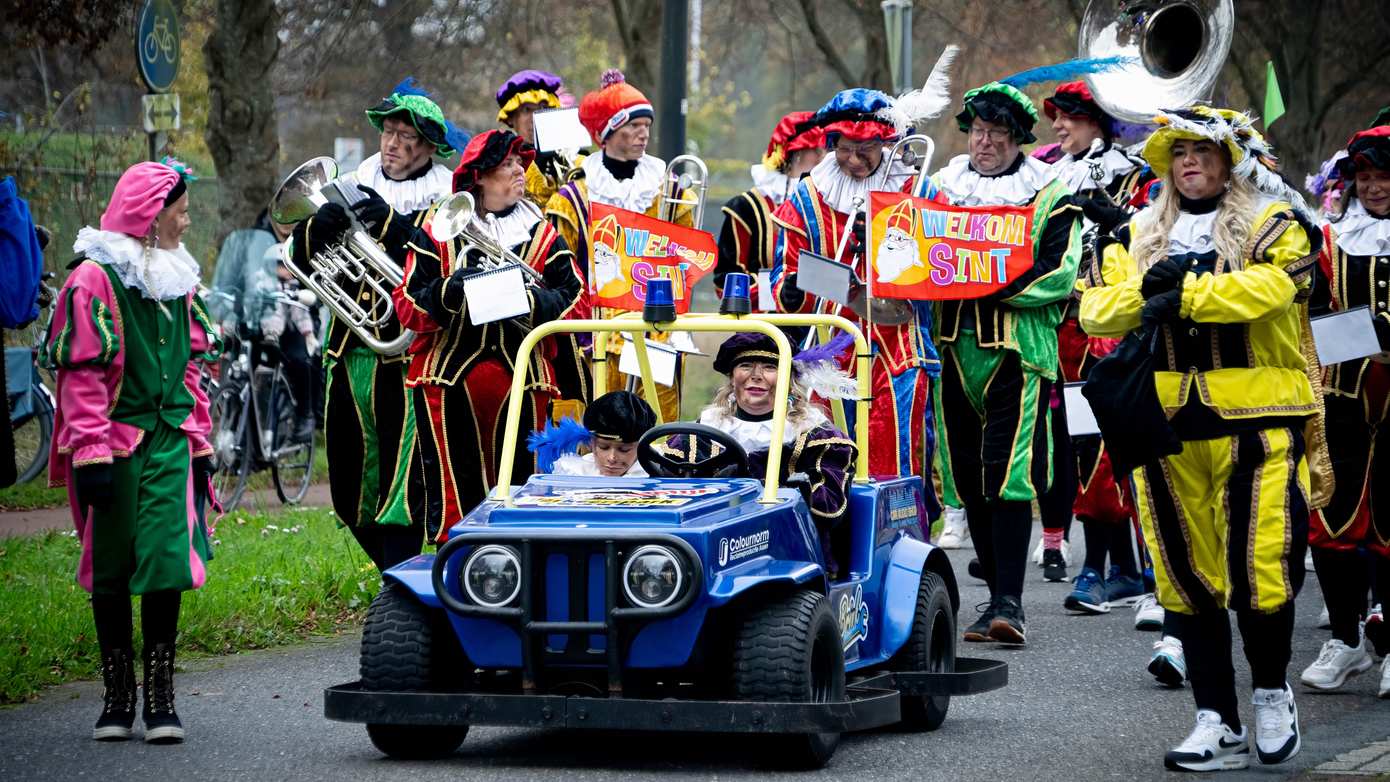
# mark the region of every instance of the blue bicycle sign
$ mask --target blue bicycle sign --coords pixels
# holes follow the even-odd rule
[[[163,93],[171,88],[178,74],[180,55],[179,22],[176,10],[169,0],[147,0],[141,8],[136,27],[136,49],[141,77],[152,92]]]

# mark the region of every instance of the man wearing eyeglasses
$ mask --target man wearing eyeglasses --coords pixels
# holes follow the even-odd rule
[[[778,230],[772,274],[773,288],[779,310],[787,312],[824,312],[838,314],[860,325],[872,344],[869,472],[878,476],[919,475],[926,477],[935,438],[927,410],[930,377],[938,371],[938,358],[930,337],[931,309],[925,302],[910,302],[911,316],[907,322],[892,326],[876,320],[872,326],[854,310],[806,292],[797,285],[801,252],[808,251],[852,266],[861,280],[868,277],[864,264],[865,227],[863,207],[870,191],[907,191],[917,170],[890,156],[885,148],[900,136],[897,126],[885,119],[894,105],[893,99],[876,90],[860,88],[840,91],[811,118],[811,124],[823,130],[829,152],[795,187],[772,217]],[[927,491],[928,514],[934,519],[938,509],[933,491]],[[846,231],[850,233],[843,256],[836,255]],[[846,405],[847,425],[853,429],[853,405]]]
[[[941,371],[932,394],[940,444],[938,461],[946,505],[965,508],[970,532],[991,596],[988,606],[963,634],[966,641],[992,641],[1020,645],[1025,642],[1022,594],[1032,523],[1031,503],[1049,487],[1053,474],[1049,432],[1050,400],[1058,370],[1057,328],[1074,281],[1081,252],[1080,211],[1048,165],[1023,153],[1020,146],[1037,140],[1031,131],[1039,116],[1030,99],[1012,85],[996,81],[965,93],[964,108],[956,117],[960,131],[968,134],[968,153],[953,158],[932,180],[950,203],[969,206],[1013,205],[1033,207],[1034,266],[1001,290],[984,298],[937,303],[934,337],[941,350]]]
[[[335,513],[381,571],[418,554],[424,542],[423,503],[418,480],[409,476],[415,444],[415,421],[405,383],[408,354],[378,355],[335,314],[322,350],[326,379],[325,429],[330,490]],[[433,203],[452,192],[452,170],[433,158],[449,156],[465,145],[469,137],[449,122],[433,99],[407,77],[387,97],[366,112],[368,120],[381,133],[379,152],[365,159],[355,172],[358,185],[368,197],[349,207],[359,222],[395,262],[404,266],[406,251]],[[312,270],[309,258],[340,242],[353,225],[348,209],[332,201],[294,228],[289,261],[305,272]],[[348,294],[366,311],[393,306],[364,284],[340,280]],[[402,333],[398,320],[373,329],[373,339],[390,343]]]

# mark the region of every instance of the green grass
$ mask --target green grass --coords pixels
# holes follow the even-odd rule
[[[290,510],[272,514],[249,515],[237,512],[219,522],[207,582],[202,589],[184,594],[177,647],[181,657],[219,655],[294,643],[313,635],[330,634],[359,627],[380,580],[373,566],[328,510]],[[46,686],[98,676],[99,658],[87,593],[73,579],[81,547],[71,534],[52,532],[39,535],[0,539],[0,628],[0,703],[17,703],[33,697]],[[136,649],[140,648],[137,607]]]

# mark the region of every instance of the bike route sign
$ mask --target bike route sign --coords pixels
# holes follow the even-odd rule
[[[140,10],[136,27],[136,49],[141,77],[152,92],[160,93],[167,92],[172,86],[178,74],[180,55],[179,24],[177,13],[170,0],[146,0]]]

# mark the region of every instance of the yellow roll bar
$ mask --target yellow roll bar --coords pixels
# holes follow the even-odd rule
[[[597,335],[595,352],[605,345],[607,334],[625,331],[632,333],[645,396],[660,420],[660,406],[657,401],[644,332],[648,330],[699,332],[750,332],[763,334],[774,341],[778,350],[777,388],[781,392],[774,395],[772,443],[783,443],[791,376],[792,350],[780,326],[816,326],[824,340],[831,326],[852,334],[855,343],[857,392],[854,440],[857,450],[854,481],[863,483],[868,480],[868,422],[870,395],[870,355],[867,341],[858,327],[842,316],[822,314],[753,314],[741,316],[705,314],[684,315],[669,323],[645,324],[637,313],[626,313],[608,320],[560,320],[541,324],[529,332],[518,349],[515,366],[524,367],[539,341],[552,334],[591,332]],[[526,372],[518,372],[513,375],[498,474],[500,479],[493,498],[511,507],[513,503],[510,481],[519,434]],[[775,503],[782,449],[770,447],[761,503]],[[836,407],[836,423],[844,430],[844,414]]]

